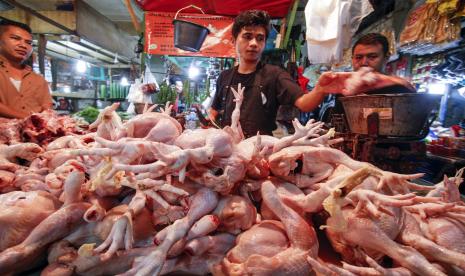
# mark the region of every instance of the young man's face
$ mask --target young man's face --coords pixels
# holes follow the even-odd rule
[[[388,57],[384,54],[382,45],[378,43],[371,45],[358,44],[354,49],[352,57],[352,66],[354,71],[358,70],[362,67],[369,67],[373,68],[376,72],[382,72],[387,61],[388,61]]]
[[[32,35],[25,30],[21,28],[14,26],[4,26],[0,32],[0,54],[6,58],[15,62],[21,63],[28,59],[31,54],[33,50],[32,45]]]
[[[242,29],[235,40],[235,44],[236,52],[240,60],[247,62],[258,62],[265,47],[266,37],[266,32],[264,27],[260,26],[247,26],[242,28]]]

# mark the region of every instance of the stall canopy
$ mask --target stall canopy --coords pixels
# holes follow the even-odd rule
[[[169,12],[175,12],[182,8],[192,4],[202,8],[206,14],[212,14],[230,16],[235,16],[241,11],[251,9],[258,9],[267,11],[273,18],[280,18],[285,17],[288,13],[289,7],[293,2],[295,0],[224,0],[220,1],[210,0],[179,0],[175,1],[171,0],[134,0],[144,11]]]

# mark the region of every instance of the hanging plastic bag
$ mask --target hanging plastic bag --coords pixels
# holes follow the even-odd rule
[[[144,93],[144,86],[146,86],[146,84],[142,84],[140,79],[136,79],[134,84],[131,85],[129,91],[127,98],[126,98],[129,102],[134,103],[147,103],[152,104],[152,100],[151,95],[150,93]]]

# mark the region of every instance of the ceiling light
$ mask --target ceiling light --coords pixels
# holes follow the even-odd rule
[[[126,77],[122,77],[120,83],[120,85],[125,86],[129,86],[129,83],[127,78]]]
[[[76,71],[79,73],[85,73],[87,69],[87,63],[85,61],[79,60],[78,60],[76,64]]]
[[[462,87],[458,89],[458,93],[463,97],[465,97],[465,86],[463,87]]]
[[[439,83],[430,83],[428,86],[428,93],[430,94],[434,94],[443,95],[447,92],[448,88],[448,86],[446,83],[442,83],[438,82]]]
[[[200,72],[199,73],[199,68],[192,66],[191,66],[188,71],[188,75],[190,79],[194,79],[198,76]]]

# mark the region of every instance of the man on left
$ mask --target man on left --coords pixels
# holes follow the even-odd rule
[[[41,112],[52,107],[52,100],[48,84],[42,76],[33,72],[30,66],[23,64],[32,54],[32,32],[29,26],[25,24],[4,19],[0,23],[0,117],[15,118],[23,118],[35,112]]]

